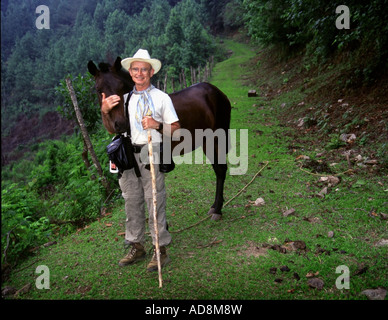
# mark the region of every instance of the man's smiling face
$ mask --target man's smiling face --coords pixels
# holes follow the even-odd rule
[[[154,72],[151,65],[149,63],[145,62],[137,61],[133,61],[129,70],[129,72],[132,78],[135,83],[137,91],[141,91],[146,89],[150,86],[151,82],[151,77],[153,76]]]

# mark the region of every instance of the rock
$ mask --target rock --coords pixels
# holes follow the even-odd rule
[[[249,90],[248,93],[248,97],[256,97],[257,95],[257,94],[256,90]]]
[[[362,294],[366,295],[369,300],[384,300],[386,295],[386,289],[382,288],[378,288],[376,289],[368,289],[361,292],[361,294]]]
[[[57,242],[55,241],[51,241],[46,243],[42,246],[47,247],[57,244]]]
[[[378,247],[383,246],[387,246],[388,244],[388,239],[382,239],[376,243],[375,246]]]
[[[323,289],[324,283],[324,281],[318,278],[312,278],[308,280],[308,285],[312,288],[320,290]]]
[[[329,231],[328,233],[328,237],[331,238],[333,238],[334,234],[334,232],[333,231]]]
[[[9,286],[5,286],[2,290],[1,292],[2,296],[3,297],[15,294],[17,290],[14,288]]]
[[[287,243],[286,247],[289,251],[306,250],[306,246],[305,242],[300,240],[295,240],[297,241],[292,241]]]
[[[378,160],[366,160],[365,159],[364,164],[369,165],[374,165],[378,164]]]
[[[341,179],[335,176],[330,176],[328,177],[329,179],[329,186],[335,186],[339,184],[341,180],[339,180]]]
[[[354,160],[357,162],[359,162],[363,160],[363,158],[360,154],[356,156]]]
[[[356,139],[356,135],[354,134],[341,134],[339,138],[342,141],[348,143],[353,143]]]
[[[318,194],[319,197],[323,198],[328,192],[328,188],[326,187],[324,187]]]
[[[257,198],[255,201],[254,205],[257,206],[263,206],[265,204],[265,200],[262,198]]]
[[[340,183],[340,178],[330,175],[331,176],[326,176],[320,177],[319,182],[323,182],[328,184],[328,187],[332,187],[335,186]]]
[[[296,209],[292,208],[288,210],[287,209],[284,213],[283,211],[283,216],[286,217],[290,215],[291,215],[295,214],[295,210]]]

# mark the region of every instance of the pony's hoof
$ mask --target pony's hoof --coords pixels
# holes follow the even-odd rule
[[[221,213],[217,213],[217,211],[213,207],[208,211],[208,215],[211,215],[211,220],[215,221],[219,221],[222,217],[222,214]]]
[[[221,220],[222,216],[222,215],[217,213],[213,213],[211,219],[211,220],[216,221],[217,221]]]
[[[215,208],[212,207],[212,209],[211,207],[207,214],[210,215],[211,215],[215,214],[216,210],[215,212]]]

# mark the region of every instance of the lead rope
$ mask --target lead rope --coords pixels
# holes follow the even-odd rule
[[[251,181],[246,184],[240,191],[225,203],[224,207],[225,207],[232,201],[240,195],[248,186],[252,184],[257,177],[262,171],[269,163],[269,161],[266,161],[265,165],[257,172],[251,180]],[[209,215],[198,222],[192,225],[182,229],[175,231],[170,231],[170,233],[179,233],[186,230],[198,225],[212,216],[210,215]]]

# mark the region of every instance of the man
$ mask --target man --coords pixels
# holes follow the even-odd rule
[[[149,271],[157,271],[157,259],[155,249],[155,240],[153,215],[152,184],[150,170],[146,169],[146,164],[141,161],[141,154],[147,149],[148,137],[147,130],[151,129],[153,143],[162,143],[162,132],[170,134],[181,127],[170,97],[165,93],[154,87],[151,83],[151,77],[161,69],[161,61],[151,58],[147,50],[139,49],[133,57],[122,60],[121,64],[130,74],[135,84],[133,92],[130,98],[128,108],[130,123],[132,143],[134,147],[135,156],[141,174],[138,178],[133,169],[125,170],[119,180],[120,187],[125,200],[126,222],[125,242],[131,246],[127,255],[118,262],[120,266],[130,265],[145,258],[146,252],[144,248],[145,238],[145,217],[144,206],[146,202],[149,214],[149,223],[154,249],[153,257],[147,267]],[[167,254],[166,247],[171,241],[171,236],[167,229],[166,216],[166,196],[164,174],[159,171],[159,166],[155,165],[157,197],[157,214],[161,263],[162,267],[171,261]],[[119,103],[121,97],[114,95],[107,97],[102,93],[102,112],[107,114],[115,106]],[[124,103],[128,96],[124,95]]]

